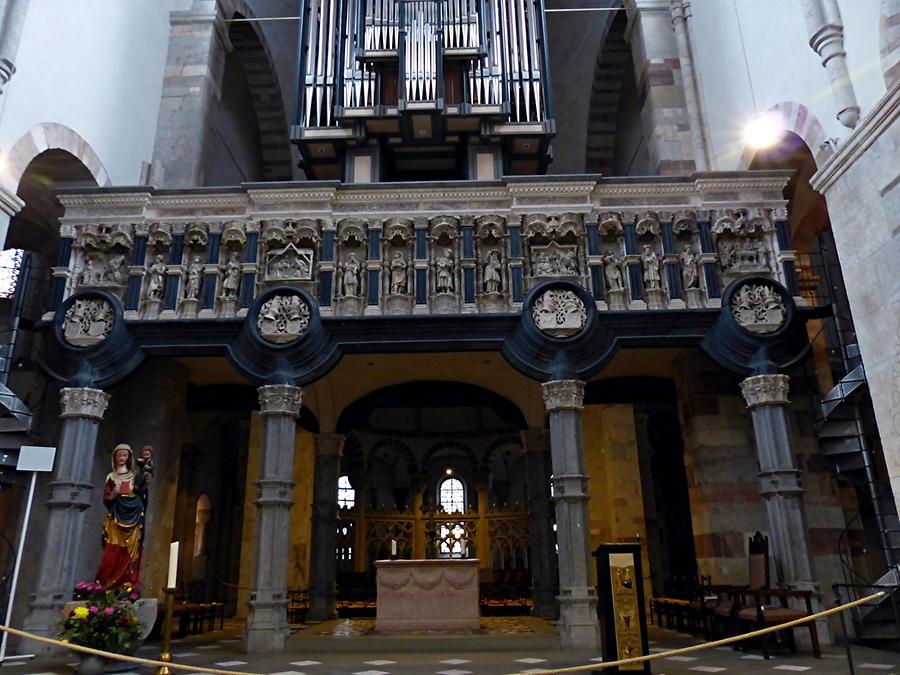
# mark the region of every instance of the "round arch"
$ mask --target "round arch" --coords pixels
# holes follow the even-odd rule
[[[817,165],[822,166],[835,152],[833,141],[827,135],[822,125],[812,111],[806,106],[801,103],[793,101],[787,101],[776,104],[766,111],[781,131],[792,133],[801,139],[809,149],[814,158]],[[745,144],[741,155],[740,170],[748,170],[759,150]]]
[[[14,143],[7,156],[7,179],[17,187],[30,164],[40,155],[48,151],[59,150],[67,152],[82,163],[99,187],[109,187],[112,183],[107,171],[97,154],[87,141],[72,129],[62,124],[51,122],[46,122],[35,125]]]
[[[879,42],[882,72],[887,90],[890,91],[900,80],[900,0],[882,0],[879,31]]]

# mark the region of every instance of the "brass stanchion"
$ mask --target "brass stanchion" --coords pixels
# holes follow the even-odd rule
[[[166,663],[171,663],[171,644],[172,624],[174,604],[174,596],[177,588],[164,588],[163,591],[165,595],[164,602],[164,619],[162,633],[162,648],[159,660]],[[155,671],[155,675],[170,675],[171,671],[167,665],[162,665]]]

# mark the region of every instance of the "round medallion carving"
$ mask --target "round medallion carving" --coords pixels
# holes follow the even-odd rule
[[[309,306],[299,295],[274,295],[260,307],[257,319],[257,326],[260,336],[266,341],[278,344],[282,344],[294,341],[300,337],[308,330],[311,314]]]
[[[582,300],[572,290],[551,290],[544,291],[536,300],[532,309],[532,316],[536,327],[543,333],[552,337],[559,338],[571,337],[582,331],[587,321],[587,310]]]
[[[749,284],[742,287],[732,296],[731,305],[732,314],[739,325],[752,332],[762,334],[775,332],[784,325],[786,318],[786,309],[780,293],[774,288],[761,284]]]
[[[63,321],[63,339],[70,345],[83,348],[93,346],[103,341],[112,330],[115,320],[115,312],[113,307],[107,300],[100,298],[76,299],[66,312]]]

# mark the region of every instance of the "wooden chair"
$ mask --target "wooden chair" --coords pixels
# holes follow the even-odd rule
[[[812,590],[766,589],[738,591],[742,606],[737,613],[737,621],[743,627],[753,630],[779,625],[813,615],[811,602]],[[805,624],[809,631],[814,654],[816,658],[821,658],[821,653],[815,620],[811,620]],[[788,606],[788,598],[796,598],[805,601],[805,611]],[[768,633],[760,638],[764,658],[769,659],[769,646]],[[797,651],[792,633],[790,643],[792,652]],[[779,603],[774,606],[769,605],[774,599]]]
[[[722,636],[736,633],[738,627],[737,614],[741,606],[740,599],[736,594],[741,591],[751,591],[769,588],[770,575],[768,549],[768,539],[757,531],[748,541],[748,562],[749,582],[748,586],[720,586],[718,593],[719,599],[712,610],[710,617],[710,632],[715,636]]]

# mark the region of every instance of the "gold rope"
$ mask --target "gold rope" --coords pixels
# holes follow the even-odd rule
[[[529,671],[529,675],[554,675],[604,669],[647,661],[704,650],[730,644],[799,625],[825,617],[877,599],[885,595],[883,591],[803,618],[736,636],[644,656],[603,663],[599,662],[586,665],[557,669]],[[165,666],[172,668],[207,673],[214,675],[260,675],[253,673],[217,669],[159,661],[117,654],[47,638],[9,627],[0,625],[0,630],[18,636],[71,650],[100,656],[113,660],[118,660],[158,667]],[[510,675],[526,675],[520,671]]]
[[[0,631],[4,631],[13,635],[56,646],[71,650],[104,657],[111,660],[117,660],[157,667],[164,666],[171,668],[207,673],[214,675],[261,675],[256,673],[250,673],[232,670],[224,670],[191,665],[186,665],[141,658],[114,653],[104,651],[60,641],[33,634],[6,626],[0,625]]]
[[[580,672],[591,670],[601,670],[618,666],[629,665],[671,656],[690,653],[733,643],[803,624],[874,600],[885,595],[883,591],[800,619],[743,634],[711,642],[707,642],[691,646],[643,656],[617,660],[612,662],[598,662],[587,665],[556,669],[540,670],[529,670],[528,675],[551,675]],[[525,675],[520,670],[510,675]]]

